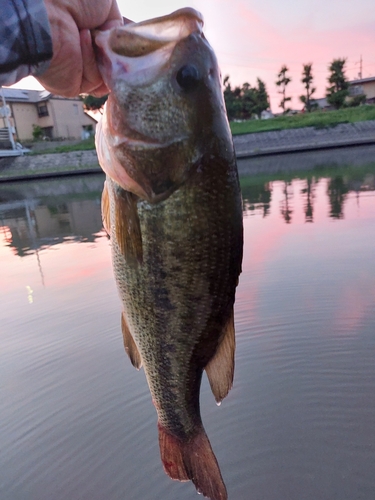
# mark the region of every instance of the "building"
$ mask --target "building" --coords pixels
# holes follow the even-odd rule
[[[349,97],[346,102],[350,104],[351,99],[359,95],[365,95],[366,99],[366,103],[371,104],[375,104],[375,77],[370,77],[349,81]],[[312,99],[312,103],[317,105],[317,109],[324,110],[330,110],[334,108],[327,102],[326,96],[325,98]]]
[[[33,130],[34,126],[39,126],[42,130],[43,136],[52,139],[81,139],[86,137],[95,130],[96,120],[87,114],[84,110],[82,101],[78,98],[65,98],[54,95],[45,90],[41,91],[10,88],[3,88],[6,105],[6,110],[1,109],[0,117],[3,117],[7,114],[14,134],[17,141],[27,141],[33,139]],[[0,127],[6,127],[5,118],[2,124],[0,119]]]
[[[324,110],[333,109],[329,104],[327,101],[326,97],[322,97],[324,98],[318,98],[316,99],[312,98],[311,100],[311,104],[316,107],[317,110]]]
[[[350,86],[349,90],[351,95],[349,96],[354,97],[358,95],[366,95],[366,103],[375,103],[375,76],[373,77],[363,78],[355,80],[349,82]]]

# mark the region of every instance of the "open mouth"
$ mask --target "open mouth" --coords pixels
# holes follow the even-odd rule
[[[100,70],[104,80],[109,88],[113,88],[113,82],[121,78],[131,85],[142,85],[154,79],[158,75],[169,59],[174,48],[179,41],[194,33],[202,34],[203,19],[200,13],[190,8],[184,8],[169,15],[137,23],[130,23],[125,26],[94,34]]]

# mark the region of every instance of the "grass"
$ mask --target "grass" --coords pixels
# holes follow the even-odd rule
[[[66,152],[92,150],[95,149],[95,140],[93,136],[89,138],[84,140],[83,140],[76,144],[72,145],[63,145],[48,149],[48,147],[45,149],[39,151],[31,152],[32,155],[47,154],[64,153]]]
[[[370,120],[375,120],[375,105],[366,105],[353,108],[346,108],[338,110],[326,111],[318,111],[290,116],[280,116],[275,118],[263,120],[252,120],[241,122],[231,122],[230,125],[233,135],[237,135],[250,133],[271,131],[305,127],[326,128],[333,127],[341,123],[351,123]]]

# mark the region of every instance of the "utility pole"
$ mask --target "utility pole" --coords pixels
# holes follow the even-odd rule
[[[360,70],[358,75],[360,80],[361,78],[362,80],[362,54],[360,57]]]

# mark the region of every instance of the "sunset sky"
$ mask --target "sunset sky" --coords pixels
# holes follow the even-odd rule
[[[169,13],[181,7],[192,6],[203,13],[205,20],[205,33],[218,57],[223,76],[228,74],[233,85],[237,85],[246,82],[255,85],[257,76],[265,81],[271,100],[271,107],[274,112],[280,112],[278,105],[280,100],[275,83],[277,74],[284,63],[289,67],[292,81],[288,87],[293,109],[301,109],[301,104],[298,97],[304,91],[301,83],[302,63],[313,62],[313,73],[317,89],[315,97],[324,97],[329,64],[334,58],[347,57],[347,75],[350,80],[357,78],[360,70],[360,59],[362,55],[362,77],[375,76],[375,17],[373,0],[358,0],[354,2],[344,2],[340,0],[301,0],[297,3],[293,0],[261,0],[189,0],[140,0],[133,2],[126,0],[118,0],[123,15],[135,21],[141,20]],[[16,85],[26,88],[30,87],[29,81]]]

